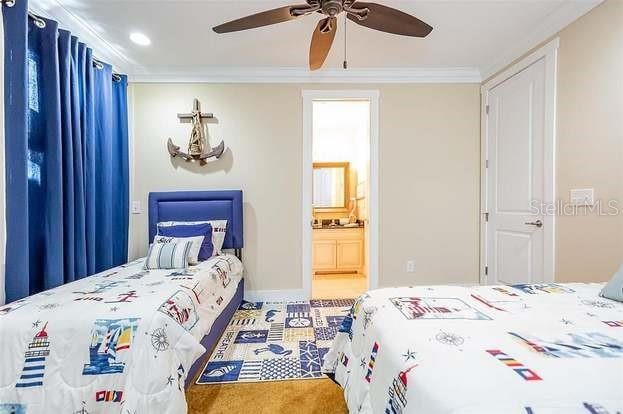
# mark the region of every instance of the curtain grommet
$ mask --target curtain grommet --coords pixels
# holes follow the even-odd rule
[[[34,23],[38,28],[42,29],[46,27],[46,23],[45,20],[40,17],[29,11],[28,12],[28,16],[32,19]]]

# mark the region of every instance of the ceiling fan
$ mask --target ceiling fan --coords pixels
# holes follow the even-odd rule
[[[337,29],[337,16],[344,12],[348,19],[362,26],[381,31],[394,34],[415,37],[426,37],[433,29],[430,25],[404,12],[379,4],[354,0],[306,0],[307,4],[287,6],[265,11],[228,22],[213,28],[215,32],[220,34],[239,31],[261,27],[288,21],[316,12],[329,16],[318,22],[312,37],[309,55],[309,65],[311,70],[316,70],[322,67],[331,48]]]

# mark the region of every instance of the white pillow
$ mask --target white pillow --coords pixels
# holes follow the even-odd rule
[[[607,283],[601,291],[599,296],[616,301],[623,302],[623,264],[619,269],[614,275],[611,280]]]
[[[199,263],[198,256],[205,236],[200,236],[183,238],[179,238],[166,236],[156,235],[153,242],[154,244],[159,243],[171,243],[190,242],[191,244],[188,255],[188,264],[195,265]]]
[[[209,223],[212,227],[213,231],[212,232],[213,256],[222,255],[222,248],[226,234],[227,224],[227,220],[210,220],[208,221],[175,221],[161,222],[157,223],[157,227],[167,227],[183,225],[192,225]]]
[[[213,256],[222,255],[222,248],[226,234],[227,226],[227,220],[213,220],[209,222],[213,228],[212,239],[214,250]]]

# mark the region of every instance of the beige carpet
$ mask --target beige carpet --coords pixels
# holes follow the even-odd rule
[[[319,379],[317,380],[282,381],[271,382],[199,385],[192,385],[187,392],[187,397],[190,414],[252,414],[289,414],[293,413],[302,414],[344,414],[348,412],[344,400],[342,389],[329,379]]]

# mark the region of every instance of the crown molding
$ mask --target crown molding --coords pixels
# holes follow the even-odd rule
[[[547,16],[535,30],[529,32],[527,36],[516,39],[516,42],[510,44],[505,48],[505,52],[499,55],[494,62],[489,65],[479,67],[482,75],[482,80],[486,81],[524,55],[558,33],[563,29],[578,19],[603,2],[605,0],[580,0],[578,1],[566,1],[554,12]]]
[[[69,10],[58,0],[30,0],[29,5],[29,9],[37,15],[57,21],[60,27],[69,30],[92,49],[95,57],[112,65],[115,71],[126,72],[137,65],[133,60],[129,58],[116,47],[110,43],[87,22]]]
[[[480,83],[482,79],[478,69],[470,67],[441,67],[439,68],[412,68],[354,69],[328,69],[312,72],[305,68],[208,68],[202,69],[193,68],[172,71],[160,70],[150,73],[137,73],[129,75],[129,82],[138,83],[357,83],[361,84],[372,83]]]

